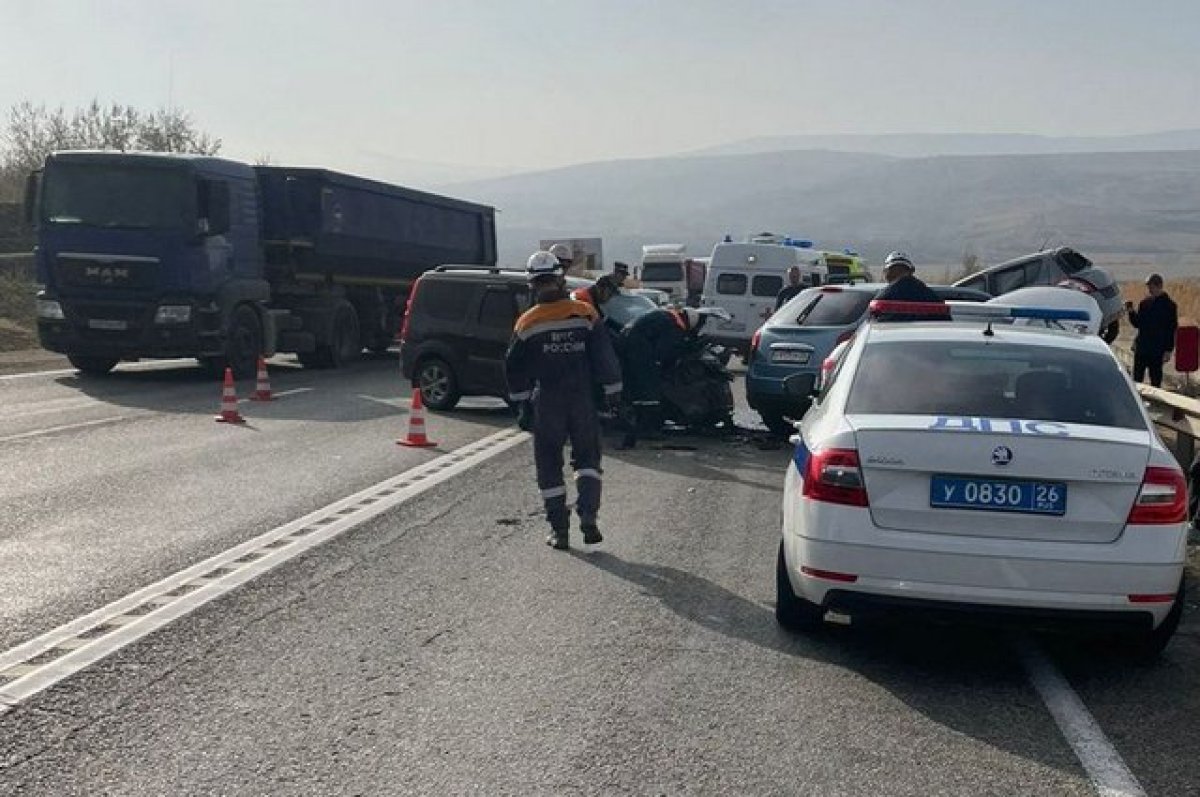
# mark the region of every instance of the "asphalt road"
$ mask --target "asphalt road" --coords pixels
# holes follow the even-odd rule
[[[834,628],[810,637],[784,634],[773,620],[773,569],[786,450],[743,435],[733,440],[678,438],[607,457],[603,545],[561,553],[545,547],[527,442],[388,511],[0,715],[0,795],[550,794],[1083,795],[1099,791],[1033,682],[1019,652],[1024,644],[1046,653],[1145,794],[1200,794],[1200,762],[1191,751],[1200,726],[1199,643],[1194,609],[1161,663],[1143,667],[1115,658],[1100,640],[1016,639],[991,632],[916,626]],[[395,360],[380,360],[339,375],[274,369],[276,391],[311,388],[266,406],[246,405],[248,429],[213,424],[217,393],[209,380],[190,368],[132,372],[98,383],[63,375],[0,382],[0,645],[0,651],[220,550],[438,456],[393,445],[404,424]],[[446,452],[491,434],[510,420],[499,408],[433,416],[430,429]],[[123,419],[45,432],[115,416]]]

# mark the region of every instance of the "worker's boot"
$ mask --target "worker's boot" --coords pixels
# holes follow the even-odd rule
[[[581,519],[581,528],[583,535],[583,542],[588,545],[594,545],[603,541],[603,537],[599,529],[595,519]]]
[[[563,498],[560,504],[557,500],[553,507],[549,508],[547,515],[552,529],[546,538],[546,544],[558,550],[564,550],[568,548],[568,540],[570,524],[570,514]]]
[[[569,546],[569,531],[567,527],[553,527],[546,538],[546,544],[557,550],[566,550]]]

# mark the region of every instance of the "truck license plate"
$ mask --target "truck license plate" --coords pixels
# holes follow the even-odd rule
[[[88,324],[90,328],[98,330],[117,331],[123,331],[128,329],[128,324],[125,320],[102,319],[89,319]]]

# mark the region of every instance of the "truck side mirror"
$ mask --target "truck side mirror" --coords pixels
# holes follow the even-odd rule
[[[27,175],[25,185],[23,210],[25,223],[31,227],[36,227],[36,208],[41,175],[41,170],[36,170]]]
[[[198,216],[200,223],[200,235],[205,236],[214,236],[223,235],[228,232],[231,226],[230,192],[228,183],[218,180],[201,180],[198,185]]]

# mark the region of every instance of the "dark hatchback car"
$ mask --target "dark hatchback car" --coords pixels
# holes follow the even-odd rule
[[[777,311],[753,337],[745,384],[748,402],[771,431],[784,434],[792,429],[789,419],[799,420],[807,410],[824,360],[842,342],[850,338],[867,317],[869,304],[887,285],[879,283],[861,283],[852,285],[832,285],[808,289],[800,293]],[[983,292],[966,288],[930,286],[943,300],[985,301],[991,297]]]
[[[400,357],[403,375],[420,388],[425,405],[434,410],[452,410],[463,396],[487,396],[505,398],[508,394],[503,365],[516,320],[531,304],[526,274],[522,271],[444,266],[422,275],[412,289],[401,335]],[[655,309],[654,303],[644,297],[623,293],[602,307],[610,331],[617,331],[636,316]],[[567,278],[569,291],[592,285],[590,280]]]

